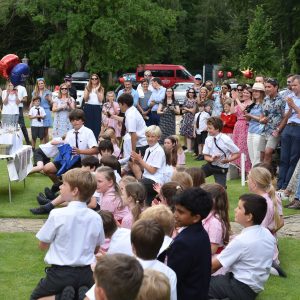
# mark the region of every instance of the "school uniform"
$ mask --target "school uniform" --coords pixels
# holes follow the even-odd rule
[[[87,207],[86,202],[71,201],[67,207],[51,211],[47,220],[37,234],[36,237],[42,242],[51,244],[44,259],[46,263],[52,265],[46,271],[46,277],[41,280],[33,292],[30,299],[38,299],[38,298],[61,293],[66,286],[70,285],[77,289],[81,286],[91,287],[93,284],[93,275],[89,265],[94,262],[94,252],[97,247],[104,243],[104,234],[102,220],[100,216],[95,212]]]
[[[173,270],[174,270],[177,276],[177,294],[178,300],[207,300],[211,269],[211,248],[209,238],[207,233],[203,227],[201,222],[198,222],[183,229],[177,236],[167,250],[166,257],[168,266]]]
[[[229,298],[232,300],[251,300],[256,298],[257,294],[263,290],[263,286],[269,277],[270,271],[272,265],[274,250],[276,242],[269,230],[259,225],[255,225],[243,229],[241,233],[233,239],[221,253],[217,257],[217,258],[224,268],[228,268],[229,274],[212,277],[210,284],[209,299],[218,299]]]
[[[215,179],[216,183],[220,184],[224,187],[226,187],[226,176],[229,167],[229,163],[223,164],[221,160],[230,158],[231,154],[240,152],[240,150],[234,143],[231,138],[227,135],[222,133],[217,134],[219,135],[213,136],[208,136],[206,139],[203,150],[203,155],[207,155],[214,156],[218,155],[221,157],[216,161],[207,163],[207,164],[201,167],[204,172],[206,177],[213,175]]]
[[[196,135],[196,141],[197,145],[200,144],[204,144],[207,136],[207,119],[211,117],[210,116],[207,112],[204,111],[196,113],[194,120],[194,123],[196,127],[195,131]]]
[[[44,165],[51,161],[49,159],[57,155],[58,151],[58,145],[54,145],[53,146],[52,141],[58,141],[62,144],[64,143],[61,137],[56,137],[58,138],[55,138],[51,141],[45,144],[41,144],[40,143],[39,148],[35,149],[34,154],[34,159],[35,165],[38,161],[42,161]]]
[[[44,126],[43,117],[47,116],[46,115],[46,113],[43,107],[39,106],[33,106],[29,111],[29,116],[35,117],[40,115],[41,117],[42,118],[37,118],[31,119],[31,132],[33,140],[36,140],[37,138],[42,139],[44,138]]]

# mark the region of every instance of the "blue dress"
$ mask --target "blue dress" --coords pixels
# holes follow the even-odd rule
[[[50,90],[45,89],[40,97],[41,97],[41,101],[40,106],[44,108],[46,115],[43,121],[43,127],[52,127],[52,119],[51,108],[51,104],[46,100],[46,96],[49,95],[51,96],[52,94]],[[34,95],[34,91],[32,94],[32,98]]]

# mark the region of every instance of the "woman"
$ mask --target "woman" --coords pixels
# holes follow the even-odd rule
[[[51,107],[52,105],[52,96],[51,91],[46,88],[45,78],[37,78],[37,81],[34,90],[32,94],[32,97],[37,97],[37,96],[41,97],[41,101],[40,105],[44,108],[46,115],[44,119],[43,118],[44,134],[43,144],[47,143],[49,140],[49,129],[52,125]],[[33,106],[31,102],[30,107]]]
[[[237,121],[235,124],[233,132],[233,140],[235,144],[239,147],[241,153],[245,153],[245,169],[248,174],[251,168],[251,162],[249,157],[247,143],[248,127],[248,123],[245,116],[246,109],[252,102],[252,91],[250,87],[244,86],[243,89],[243,94],[241,100],[237,97],[232,103],[231,108],[231,113],[235,113],[237,117]],[[233,162],[238,166],[241,167],[241,162],[239,158]],[[236,102],[236,105],[233,103]]]
[[[18,92],[17,90],[10,81],[7,81],[6,86],[6,91],[5,89],[2,93],[3,108],[2,109],[2,117],[1,122],[2,120],[2,125],[12,125],[16,126],[18,123],[19,114],[19,110],[18,106],[21,101],[18,97]]]
[[[109,91],[106,95],[106,101],[103,106],[102,113],[102,122],[101,133],[105,133],[103,132],[109,127],[110,127],[114,128],[116,137],[120,140],[122,123],[115,119],[114,119],[110,117],[114,115],[118,116],[120,112],[120,108],[119,104],[115,101],[115,94],[113,91]]]
[[[197,101],[199,105],[200,104],[204,104],[205,110],[207,112],[211,114],[212,110],[213,112],[214,104],[214,100],[210,99],[209,96],[209,91],[206,87],[202,87],[200,90]],[[207,107],[209,106],[210,107],[209,112],[207,108]]]
[[[191,88],[189,88],[187,92],[185,101],[184,102],[182,110],[183,116],[181,122],[180,135],[184,136],[185,142],[186,147],[188,152],[193,152],[192,147],[192,141],[194,130],[194,117],[196,110],[196,101],[197,103],[196,93],[195,89]]]
[[[85,89],[83,98],[85,102],[84,106],[85,118],[85,126],[91,129],[95,136],[97,141],[101,128],[102,105],[104,97],[104,89],[101,84],[99,76],[96,74],[92,74],[88,83]]]
[[[160,140],[160,144],[164,144],[163,143],[166,137],[177,134],[176,133],[176,114],[180,114],[180,109],[178,104],[175,99],[174,92],[175,91],[171,88],[167,88],[165,98],[162,103],[159,104],[157,112],[160,116],[160,128],[162,132],[162,135]]]
[[[68,87],[67,87],[66,83],[60,84],[60,88],[58,92],[58,97],[54,98],[52,110],[54,112],[53,133],[52,131],[53,138],[59,137],[63,137],[67,132],[73,128],[70,121],[69,120],[69,112],[73,109],[75,109],[75,100],[70,96]]]
[[[245,116],[249,123],[247,139],[248,152],[252,166],[253,167],[259,163],[260,163],[260,158],[259,143],[261,134],[263,129],[263,125],[259,123],[260,118],[263,113],[262,105],[265,95],[265,86],[261,83],[255,83],[252,88],[253,102],[248,108]]]

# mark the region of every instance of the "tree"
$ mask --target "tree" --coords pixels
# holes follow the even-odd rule
[[[289,57],[291,64],[291,73],[298,74],[300,74],[300,39],[299,37],[291,49],[289,53]]]

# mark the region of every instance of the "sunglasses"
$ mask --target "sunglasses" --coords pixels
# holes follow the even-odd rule
[[[270,83],[274,86],[278,86],[279,85],[277,80],[272,78],[268,78],[266,81],[266,83]]]
[[[237,91],[242,92],[244,90],[242,89],[237,89]]]
[[[91,80],[98,80],[98,78],[96,77],[92,77]]]
[[[37,81],[44,81],[44,78],[42,76],[41,78],[37,78]]]
[[[60,90],[68,90],[68,88],[60,88]]]

